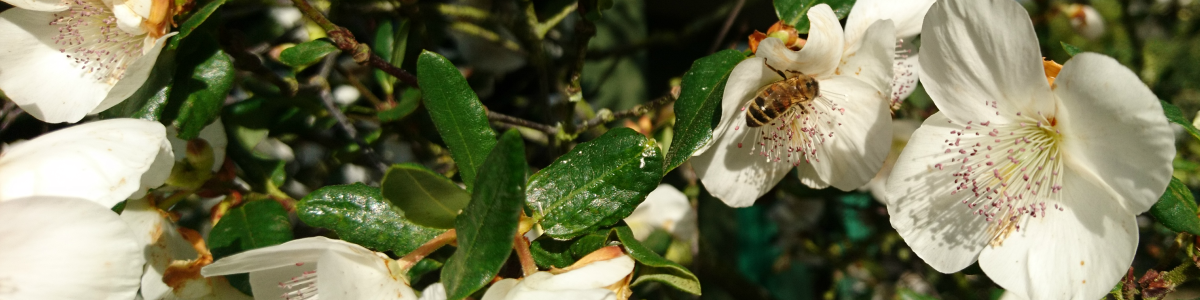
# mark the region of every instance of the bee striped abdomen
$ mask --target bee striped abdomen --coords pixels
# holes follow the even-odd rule
[[[759,127],[769,122],[776,117],[777,113],[769,108],[764,111],[766,101],[763,97],[763,95],[759,95],[753,100],[753,104],[747,108],[746,118],[747,126],[752,127]]]

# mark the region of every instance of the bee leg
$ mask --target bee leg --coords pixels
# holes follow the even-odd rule
[[[784,78],[788,78],[788,76],[783,72],[773,67],[766,63],[765,59],[764,62],[764,66],[765,66],[779,75]]]

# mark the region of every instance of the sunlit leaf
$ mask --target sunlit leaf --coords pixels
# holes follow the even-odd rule
[[[1168,228],[1177,232],[1185,232],[1200,236],[1200,217],[1197,216],[1198,209],[1194,198],[1190,190],[1179,179],[1173,178],[1165,192],[1155,204],[1151,207],[1150,212],[1158,221]]]
[[[725,50],[700,59],[696,61],[682,79],[680,95],[674,106],[676,119],[671,147],[666,156],[666,163],[664,172],[668,172],[689,159],[694,152],[710,140],[713,132],[714,114],[720,106],[725,84],[732,69],[747,57],[737,50]]]
[[[233,85],[236,73],[230,56],[218,48],[211,39],[193,41],[197,43],[208,41],[207,47],[200,47],[195,51],[180,51],[181,57],[185,57],[176,71],[174,82],[170,92],[170,101],[168,114],[173,116],[172,125],[178,129],[178,137],[185,140],[196,138],[201,130],[219,117],[227,96]],[[184,45],[191,45],[196,43],[190,42]]]
[[[1167,117],[1168,121],[1181,125],[1186,131],[1196,139],[1200,139],[1200,129],[1198,129],[1189,121],[1185,118],[1180,108],[1168,102],[1160,100],[1166,117]]]
[[[297,205],[297,215],[302,222],[311,226],[330,229],[337,233],[341,239],[380,251],[391,251],[399,256],[414,250],[424,243],[446,231],[421,226],[411,223],[396,209],[381,196],[379,189],[357,183],[348,185],[327,186],[310,193]]]
[[[496,135],[489,125],[484,107],[463,76],[453,64],[437,53],[424,51],[417,61],[418,71],[417,76],[424,94],[425,105],[437,129],[450,152],[469,191],[473,190],[477,170],[496,143]]]

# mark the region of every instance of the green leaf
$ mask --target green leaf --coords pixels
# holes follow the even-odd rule
[[[227,1],[223,0],[213,0],[202,7],[194,11],[190,17],[179,26],[177,36],[170,41],[169,49],[175,49],[178,47],[179,41],[187,37],[201,25],[221,6]]]
[[[1083,52],[1082,51],[1081,49],[1073,45],[1065,43],[1066,42],[1060,42],[1061,45],[1068,55],[1072,56],[1072,57],[1079,53]]]
[[[359,183],[347,185],[326,186],[310,193],[297,206],[297,213],[300,220],[308,225],[333,230],[341,239],[380,251],[391,251],[399,256],[414,250],[424,243],[446,231],[437,229],[423,227],[412,223],[405,219],[399,211],[382,198],[379,189]]]
[[[163,111],[167,104],[174,80],[174,76],[177,65],[175,61],[176,55],[176,50],[163,49],[160,54],[145,83],[127,99],[116,105],[100,113],[100,117],[105,119],[120,118],[135,118],[153,121],[159,121]]]
[[[617,237],[624,246],[630,257],[648,267],[642,269],[632,285],[638,285],[645,282],[653,281],[669,285],[682,291],[697,295],[701,294],[700,282],[696,276],[686,268],[672,261],[666,259],[644,246],[636,239],[628,226],[622,226],[612,229]]]
[[[380,122],[387,122],[400,120],[406,117],[414,111],[415,111],[420,102],[422,95],[421,90],[414,88],[408,88],[401,94],[400,101],[394,106],[377,112],[377,116],[380,120]]]
[[[720,106],[725,85],[731,70],[747,57],[737,50],[725,50],[697,60],[683,77],[681,85],[681,94],[674,107],[676,119],[671,147],[666,156],[666,162],[664,173],[674,169],[691,157],[694,152],[710,140],[712,136],[714,114]]]
[[[409,23],[407,19],[402,19],[394,24],[391,20],[385,20],[381,22],[375,34],[375,42],[373,50],[376,54],[388,60],[392,65],[399,66],[403,64],[404,59],[407,48],[407,43],[409,28]],[[385,93],[389,95],[393,94],[393,88],[397,79],[378,69],[374,69],[373,73],[376,80]]]
[[[561,241],[550,238],[541,238],[532,242],[530,249],[535,262],[540,268],[547,269],[551,267],[564,268],[572,264],[579,259],[606,245],[610,229],[604,229],[599,231],[587,234],[568,241]]]
[[[490,128],[484,107],[465,79],[454,65],[439,54],[424,50],[417,61],[418,72],[417,76],[424,94],[425,105],[439,133],[449,149],[451,155],[457,165],[463,181],[466,185],[468,191],[472,191],[476,180],[476,172],[496,143],[495,132]]]
[[[541,222],[547,236],[562,240],[569,239],[596,228],[613,224],[628,216],[659,183],[663,175],[663,160],[655,143],[630,128],[620,128],[611,130],[599,138],[579,145],[531,178],[526,199],[527,206],[532,209],[534,222]]]
[[[455,218],[470,200],[471,195],[450,180],[419,165],[413,164],[402,164],[392,166],[385,175],[380,184],[383,197],[403,211],[405,218],[416,224],[429,227],[446,229],[454,228]]]
[[[1160,100],[1166,117],[1169,121],[1180,125],[1196,139],[1200,139],[1200,131],[1189,121],[1185,118],[1180,108],[1168,102]]]
[[[217,44],[209,44],[210,49],[192,52],[188,59],[181,64],[175,75],[174,83],[170,93],[171,107],[179,105],[171,124],[178,129],[178,137],[185,140],[196,138],[201,130],[219,117],[227,96],[233,85],[236,73],[230,56],[221,50],[216,48]]]
[[[1195,235],[1200,235],[1200,219],[1197,215],[1198,210],[1197,205],[1190,190],[1179,180],[1173,177],[1166,191],[1155,204],[1151,207],[1150,212],[1158,221],[1171,230],[1178,232],[1186,232]]]
[[[819,4],[828,4],[840,20],[847,17],[856,0],[774,0],[773,2],[778,18],[786,24],[794,26],[799,33],[807,33],[809,28],[809,20],[807,16],[808,10],[812,7]]]
[[[500,270],[511,253],[521,211],[521,201],[524,196],[527,168],[522,138],[516,130],[509,130],[502,135],[499,142],[487,157],[479,172],[475,190],[470,202],[456,220],[455,227],[457,234],[458,248],[446,263],[440,275],[449,299],[463,299],[486,285]]]
[[[293,237],[287,211],[280,203],[268,200],[251,201],[241,206],[229,210],[213,227],[209,237],[208,244],[216,260],[234,254],[254,249],[281,244],[290,241]]]
[[[318,39],[298,44],[281,52],[279,59],[284,64],[299,69],[312,65],[318,62],[327,55],[338,51],[337,47],[325,39]]]
[[[585,16],[586,19],[593,22],[600,20],[603,14],[603,11],[610,9],[614,6],[614,0],[586,0],[584,1],[580,1],[580,5],[585,5],[588,7],[587,12]]]

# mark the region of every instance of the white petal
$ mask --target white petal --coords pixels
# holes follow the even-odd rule
[[[728,130],[718,138],[714,138],[713,144],[703,153],[690,159],[691,164],[709,193],[733,207],[744,207],[752,205],[754,201],[766,193],[788,174],[793,164],[786,162],[772,162],[752,150],[750,145],[755,140],[753,131],[746,127],[744,112],[734,115],[732,126],[738,130]],[[743,148],[739,146],[744,140],[746,144]]]
[[[158,209],[149,205],[149,201],[142,199],[128,200],[120,218],[128,224],[132,232],[138,239],[146,261],[145,273],[142,277],[141,294],[145,299],[161,299],[171,293],[172,289],[163,282],[163,274],[172,261],[195,259],[198,255],[190,243],[186,241],[178,231],[175,225],[168,221]]]
[[[145,34],[146,30],[142,28],[143,18],[136,13],[133,8],[123,4],[117,4],[112,7],[113,15],[118,28],[123,31],[130,34],[137,35]]]
[[[955,124],[950,124],[944,114],[938,113],[929,118],[918,128],[897,160],[887,183],[887,205],[891,224],[915,253],[939,272],[947,273],[956,272],[972,264],[989,240],[985,229],[987,224],[984,216],[973,214],[959,203],[963,197],[950,194],[956,186],[951,182],[954,178],[952,168],[939,169],[938,164],[948,164],[954,156],[943,152],[942,141],[951,138],[950,131],[963,129]]]
[[[616,294],[609,290],[600,288],[588,289],[558,290],[551,291],[531,289],[523,285],[517,285],[512,292],[510,292],[506,300],[560,300],[564,299],[581,300],[617,300]],[[536,278],[533,276],[529,276],[527,280]]]
[[[1030,113],[1053,110],[1053,103],[1046,101],[1051,95],[1042,64],[1042,59],[1035,33],[1027,12],[1020,4],[1011,0],[988,0],[980,1],[946,0],[936,2],[926,16],[922,31],[920,77],[927,92],[940,110],[957,123],[997,121],[1002,124],[1008,122],[1002,117],[1019,112]]]
[[[882,167],[875,177],[866,185],[858,189],[861,191],[869,191],[874,199],[886,205],[886,183],[901,152],[908,143],[912,135],[920,125],[919,121],[908,119],[895,119],[892,123],[892,130],[893,134],[891,147]]]
[[[846,191],[855,189],[867,183],[880,169],[889,151],[892,137],[890,112],[884,90],[890,87],[885,84],[880,87],[873,87],[850,76],[837,76],[820,81],[823,97],[829,101],[814,101],[820,120],[817,125],[821,133],[833,134],[824,138],[824,142],[816,152],[819,160],[811,162],[822,180],[839,189]],[[827,102],[836,103],[836,107],[823,105]]]
[[[55,19],[53,12],[44,12],[13,8],[0,13],[0,39],[5,42],[0,44],[0,87],[10,99],[35,118],[50,123],[77,122],[94,109],[105,97],[112,87],[98,80],[61,53],[52,39],[58,34],[58,27],[48,24]]]
[[[385,256],[381,257],[374,252],[358,246],[350,252],[329,251],[319,259],[317,267],[318,280],[317,285],[319,296],[326,299],[390,299],[417,300],[415,293],[407,283],[407,279],[401,274],[394,278],[390,273],[387,261],[392,261]]]
[[[896,49],[898,53],[893,64],[893,77],[891,82],[892,90],[892,108],[895,109],[899,108],[902,101],[906,99],[914,92],[919,79],[920,69],[919,54],[913,43],[905,42],[901,47]]]
[[[1068,61],[1056,80],[1054,92],[1060,99],[1059,121],[1062,126],[1064,156],[1069,167],[1079,172],[1120,202],[1132,214],[1144,213],[1156,202],[1165,189],[1172,175],[1172,161],[1176,153],[1174,136],[1157,98],[1138,78],[1135,74],[1111,58],[1093,53],[1082,53]]]
[[[125,6],[129,7],[131,11],[141,18],[146,19],[150,18],[151,11],[153,3],[153,0],[113,0],[113,6]]]
[[[60,0],[4,0],[2,1],[18,8],[39,11],[54,12],[66,10],[69,6]]]
[[[355,244],[323,237],[311,237],[290,241],[279,245],[251,250],[223,258],[203,268],[201,274],[207,277],[243,273],[250,273],[301,264],[305,265],[316,262],[326,251],[335,251],[345,253],[354,253],[352,249],[357,248],[366,249]]]
[[[0,201],[29,196],[40,195],[66,196],[89,199],[108,207],[148,188],[160,185],[165,176],[146,181],[145,174],[168,174],[171,164],[161,165],[160,160],[172,161],[169,145],[166,141],[164,127],[156,122],[134,119],[112,119],[93,122],[59,130],[11,147],[0,156],[0,196]]]
[[[621,255],[617,257],[606,260],[593,262],[581,268],[555,275],[541,277],[529,276],[522,282],[527,288],[537,290],[573,290],[601,288],[614,284],[626,277],[633,271],[634,262],[628,255]]]
[[[728,131],[736,126],[744,125],[744,119],[735,124],[736,115],[745,113],[741,110],[749,100],[750,101],[763,86],[784,79],[765,66],[765,58],[750,58],[739,63],[731,72],[722,95],[721,112],[721,119],[713,132],[713,136],[709,143],[697,150],[694,154],[698,155],[705,152]]]
[[[656,227],[672,232],[674,225],[680,222],[692,209],[691,204],[683,193],[669,184],[661,184],[656,189],[646,196],[646,198],[625,220],[634,231],[636,239],[645,239]],[[634,224],[641,224],[640,228],[633,228]]]
[[[138,57],[128,64],[124,74],[108,92],[106,96],[89,114],[97,114],[112,107],[130,97],[134,93],[143,85],[150,74],[165,43],[169,38],[177,34],[177,32],[171,32],[155,40],[153,45],[146,45],[141,56]]]
[[[1124,209],[1108,194],[1068,169],[1064,174],[1062,194],[1065,211],[1050,210],[1047,215],[1034,218],[1026,218],[1019,231],[1014,232],[998,247],[988,247],[979,256],[980,266],[991,279],[1011,293],[1021,294],[1027,299],[1100,299],[1125,275],[1133,259],[1138,242],[1138,236],[1135,216]]]
[[[858,39],[873,22],[881,20],[893,20],[896,30],[894,38],[910,38],[920,33],[923,20],[929,8],[936,1],[932,0],[860,0],[855,2],[847,18],[845,30],[847,43],[852,43]]]
[[[198,138],[206,141],[212,149],[214,162],[213,161],[212,171],[217,172],[223,164],[228,140],[221,119],[219,118],[202,129],[199,133]],[[177,138],[178,132],[173,126],[167,126],[166,133],[172,148],[175,159],[182,160],[187,156],[187,141]]]
[[[864,93],[871,99],[877,98],[890,104],[890,98],[891,84],[893,77],[895,49],[894,30],[891,20],[884,20],[872,24],[859,41],[853,44],[848,44],[840,65],[835,72],[835,76],[850,77],[865,83],[871,88],[871,92]],[[822,86],[823,90],[828,88]]]
[[[481,299],[482,300],[503,300],[507,298],[514,287],[520,283],[520,280],[516,279],[507,278],[494,283],[491,285]]]
[[[418,300],[446,300],[447,296],[444,285],[440,282],[436,282],[428,286],[422,290],[422,294]]]
[[[133,299],[137,292],[144,262],[139,244],[126,225],[109,209],[81,199],[50,197],[31,197],[0,203],[0,248],[4,249],[0,254],[0,277],[5,288],[4,299],[13,300],[70,299],[94,299],[117,300]]]
[[[807,43],[798,51],[789,50],[780,39],[766,39],[760,42],[756,55],[765,58],[771,66],[781,71],[796,71],[812,76],[826,76],[832,74],[842,57],[845,43],[841,25],[830,7],[826,4],[821,4],[811,7],[807,13],[810,20],[810,28]]]

